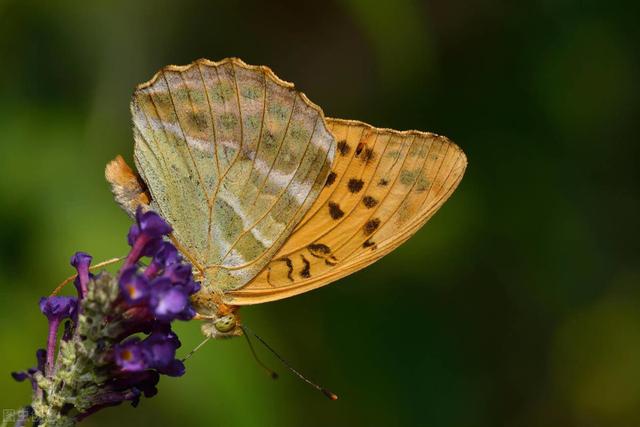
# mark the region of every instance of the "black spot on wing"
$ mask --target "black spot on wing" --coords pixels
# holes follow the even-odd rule
[[[286,264],[288,268],[288,271],[287,276],[289,280],[293,282],[294,280],[292,276],[293,270],[293,264],[290,258],[284,258],[283,260]]]
[[[337,175],[335,172],[331,171],[327,177],[327,179],[325,183],[325,187],[329,187],[330,186],[335,182]]]
[[[313,256],[317,258],[324,259],[325,263],[330,266],[335,266],[338,261],[336,257],[331,253],[331,248],[325,244],[319,243],[314,243],[307,246],[307,248],[311,254]]]
[[[301,258],[304,266],[302,270],[300,272],[300,276],[304,278],[308,278],[311,277],[310,268],[310,262],[303,256],[305,255],[301,255]]]
[[[388,185],[389,183],[389,181],[387,179],[383,178],[381,178],[378,183],[378,186],[383,186],[383,187]]]
[[[362,154],[361,159],[363,162],[367,163],[371,161],[375,158],[375,154],[372,148],[367,147],[363,150]]]
[[[277,147],[277,143],[276,138],[272,132],[268,129],[264,132],[263,141],[265,145],[268,149],[273,149]]]
[[[200,131],[206,130],[208,126],[207,115],[203,112],[197,112],[191,111],[187,113],[187,117],[190,125],[196,129]]]
[[[379,218],[373,218],[368,221],[364,224],[363,229],[365,235],[369,235],[373,233],[376,229],[377,230],[380,225],[381,222]]]
[[[363,143],[359,143],[356,148],[355,155],[357,158],[361,154],[365,146],[365,144]]]
[[[368,239],[362,244],[363,248],[366,248],[373,247],[373,249],[376,249],[377,246],[375,242],[371,241],[372,240]]]
[[[370,196],[365,196],[362,200],[363,204],[368,208],[371,208],[377,205],[379,203],[378,202],[374,197]]]
[[[313,243],[307,246],[309,250],[312,255],[319,258],[323,258],[331,253],[331,249],[327,245],[320,243]]]
[[[360,179],[352,178],[351,178],[348,183],[348,188],[351,193],[356,193],[360,191],[363,187],[364,185],[364,181]]]
[[[328,204],[330,216],[335,220],[336,220],[344,216],[344,212],[337,203],[333,202],[329,202]]]
[[[274,287],[273,283],[271,281],[271,267],[269,266],[267,270],[267,279],[266,277],[268,284],[272,287]]]
[[[340,154],[340,155],[344,156],[348,155],[351,149],[351,148],[347,143],[345,140],[340,140],[337,145],[337,149]]]
[[[338,261],[336,257],[332,255],[327,258],[325,258],[325,264],[329,265],[330,266],[334,266],[336,265]]]

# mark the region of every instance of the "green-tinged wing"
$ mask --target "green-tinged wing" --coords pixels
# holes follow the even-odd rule
[[[173,238],[179,248],[204,275],[206,289],[221,292],[240,288],[263,269],[316,199],[326,180],[335,155],[335,141],[327,127],[321,110],[290,84],[280,80],[266,67],[248,66],[236,58],[218,62],[199,60],[185,67],[167,66],[135,91],[131,105],[134,125],[136,166],[151,194],[151,208],[159,212],[174,228]]]

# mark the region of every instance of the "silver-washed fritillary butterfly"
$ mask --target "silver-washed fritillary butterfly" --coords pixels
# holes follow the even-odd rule
[[[379,129],[358,121],[325,118],[321,109],[265,66],[251,66],[236,58],[214,62],[202,59],[186,66],[168,66],[159,71],[151,80],[138,86],[131,102],[135,138],[134,157],[138,175],[119,156],[107,165],[106,176],[119,203],[131,216],[139,206],[159,212],[173,227],[172,241],[195,268],[204,285],[193,301],[200,319],[205,319],[202,332],[209,337],[224,337],[242,334],[236,312],[238,307],[282,299],[318,288],[371,264],[406,241],[442,206],[461,180],[467,163],[463,150],[445,137],[426,132]]]

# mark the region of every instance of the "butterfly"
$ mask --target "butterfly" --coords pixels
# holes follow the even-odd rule
[[[467,160],[462,150],[447,138],[431,133],[377,128],[359,121],[326,118],[322,110],[291,84],[280,79],[266,66],[250,66],[235,57],[216,62],[201,59],[185,66],[167,66],[135,89],[131,103],[136,173],[118,156],[106,166],[106,175],[118,204],[132,217],[139,207],[159,212],[174,228],[170,239],[191,264],[203,287],[192,300],[206,337],[223,338],[242,334],[237,308],[291,297],[326,285],[371,264],[401,245],[429,220],[455,190],[465,171]]]

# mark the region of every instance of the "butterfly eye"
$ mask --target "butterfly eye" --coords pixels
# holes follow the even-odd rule
[[[214,325],[216,329],[220,332],[225,333],[229,332],[236,327],[236,321],[235,316],[231,315],[226,315],[215,320]]]

